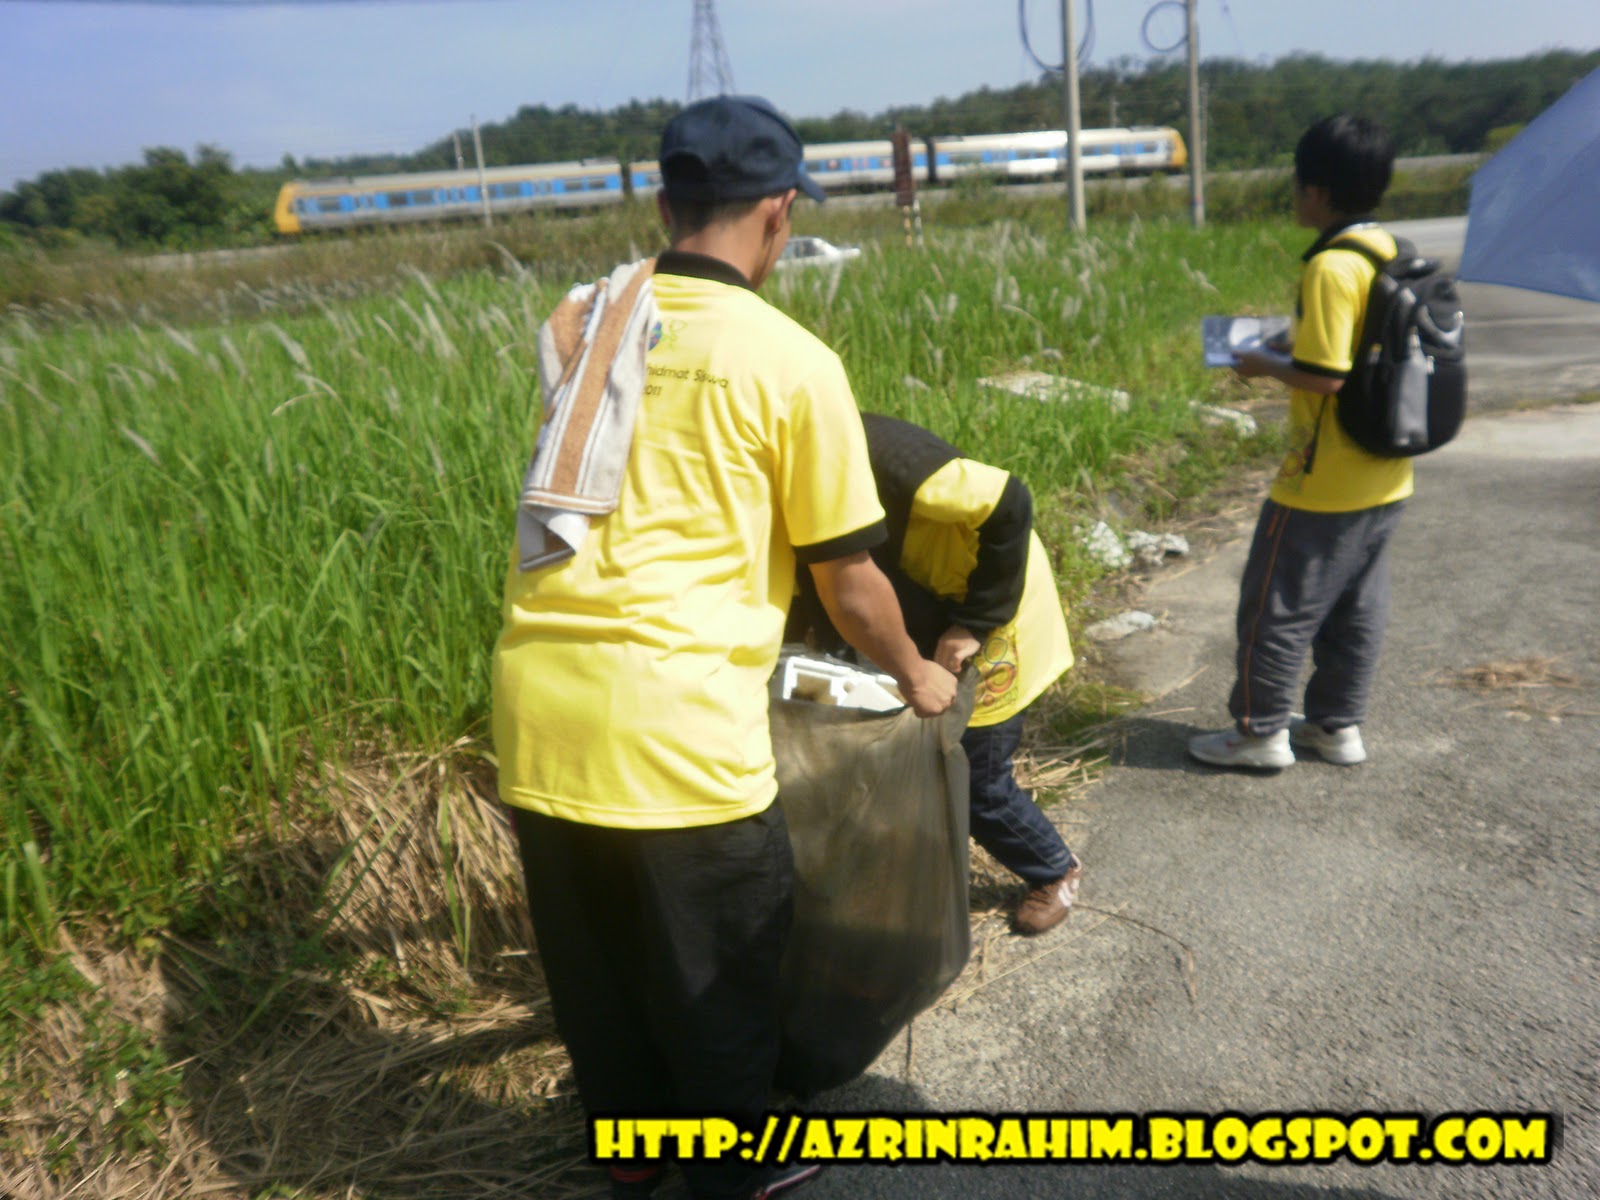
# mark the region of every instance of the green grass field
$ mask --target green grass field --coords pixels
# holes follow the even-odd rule
[[[41,1014],[69,1013],[95,1067],[71,1076],[86,1112],[52,1148],[54,1179],[84,1180],[110,1155],[130,1171],[205,1160],[176,1134],[234,1059],[270,1064],[311,1008],[362,1028],[363,1000],[458,1030],[516,995],[515,881],[480,878],[493,836],[485,817],[488,672],[517,487],[537,423],[534,332],[565,286],[653,243],[637,212],[598,232],[571,222],[544,234],[567,248],[532,264],[466,233],[484,265],[446,272],[427,238],[363,239],[374,268],[362,282],[338,284],[330,245],[303,249],[307,283],[295,291],[242,284],[173,308],[139,299],[8,312],[0,332],[0,1009],[0,1103],[51,1078]],[[1200,424],[1189,402],[1237,399],[1243,389],[1199,366],[1198,319],[1205,312],[1286,311],[1302,233],[1279,221],[1194,230],[1170,221],[1102,220],[1086,238],[1061,231],[1058,206],[1003,206],[962,227],[930,224],[925,250],[907,249],[891,214],[801,214],[801,230],[866,245],[846,269],[802,271],[773,281],[766,294],[842,354],[862,407],[911,418],[1029,482],[1069,602],[1084,599],[1099,572],[1075,540],[1108,491],[1135,497],[1143,520],[1168,518],[1223,474],[1271,446],[1271,433],[1245,442]],[[93,1000],[107,961],[158,972],[195,1031],[158,1035],[159,1017]],[[978,380],[1012,370],[1042,370],[1129,394],[1125,413],[1104,398],[1045,403],[983,388]],[[285,1195],[342,1195],[350,1176],[322,1177],[284,1152],[238,1186],[252,1196],[264,1178],[299,1180]],[[525,1114],[540,1098],[497,1074],[487,1053],[465,1106],[495,1102]],[[413,841],[429,853],[406,868],[408,912],[374,887]],[[39,1129],[0,1120],[0,1155],[42,1152]],[[203,1177],[202,1166],[184,1166],[160,1192]],[[233,1014],[208,1033],[203,1014]],[[416,1115],[395,1099],[399,1126]]]
[[[0,607],[6,623],[7,734],[0,753],[6,862],[0,936],[47,939],[54,919],[110,921],[132,932],[163,922],[246,822],[262,822],[292,790],[300,758],[383,741],[426,751],[483,734],[488,663],[517,482],[537,419],[532,349],[538,324],[568,280],[521,270],[434,281],[417,271],[399,291],[342,305],[320,302],[299,315],[188,327],[58,323],[42,329],[22,314],[1,325]],[[925,253],[885,239],[847,268],[781,275],[769,295],[842,353],[863,407],[919,420],[975,456],[1019,472],[1047,507],[1070,514],[1074,491],[1103,487],[1125,457],[1197,431],[1188,400],[1209,397],[1215,381],[1198,366],[1195,326],[1201,312],[1284,306],[1295,234],[1249,226],[1207,231],[1131,222],[1072,243],[1006,221],[978,232],[932,237]],[[977,380],[1023,366],[1130,393],[1125,415],[1101,399],[1046,404],[980,388]],[[1054,548],[1069,582],[1087,571],[1057,522]]]

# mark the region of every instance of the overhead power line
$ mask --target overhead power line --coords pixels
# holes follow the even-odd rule
[[[1021,38],[1024,49],[1038,70],[1045,73],[1061,73],[1064,69],[1064,64],[1050,64],[1043,61],[1034,50],[1029,34],[1027,16],[1027,0],[1018,0],[1018,19]],[[1086,0],[1087,16],[1084,33],[1079,42],[1077,56],[1080,71],[1087,69],[1093,52],[1095,36],[1094,0]]]
[[[1160,0],[1147,11],[1140,27],[1140,37],[1145,47],[1155,54],[1162,55],[1173,53],[1186,45],[1188,39],[1187,28],[1188,15],[1185,0]],[[1168,44],[1156,44],[1151,35],[1152,23],[1158,21],[1163,14],[1175,14],[1178,20],[1184,23],[1184,32],[1180,33]]]

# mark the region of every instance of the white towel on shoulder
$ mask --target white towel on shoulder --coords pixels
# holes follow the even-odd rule
[[[590,518],[616,509],[646,378],[646,357],[658,318],[652,288],[654,258],[619,266],[606,278],[571,289],[539,331],[539,363],[545,418],[523,484],[517,519],[520,570],[529,571],[557,563],[574,554],[587,532]]]

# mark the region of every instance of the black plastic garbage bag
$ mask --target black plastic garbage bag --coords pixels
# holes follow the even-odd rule
[[[953,709],[935,719],[921,720],[909,709],[884,714],[774,698],[771,721],[781,805],[791,834],[796,868],[795,919],[783,971],[782,1044],[776,1083],[801,1098],[857,1078],[914,1016],[933,1003],[964,968],[970,952],[968,896],[968,764],[959,743],[974,704],[975,680],[968,671]]]

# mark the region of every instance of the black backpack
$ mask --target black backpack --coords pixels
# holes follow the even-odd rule
[[[1436,449],[1453,439],[1464,421],[1466,404],[1465,321],[1454,278],[1439,269],[1438,261],[1420,256],[1412,243],[1397,238],[1397,256],[1388,260],[1355,239],[1340,239],[1325,247],[1353,250],[1369,260],[1377,268],[1351,370],[1337,396],[1336,416],[1349,437],[1369,453],[1382,457],[1408,457]]]

